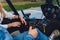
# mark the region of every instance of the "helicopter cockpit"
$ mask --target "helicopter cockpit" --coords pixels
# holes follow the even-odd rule
[[[21,33],[28,30],[29,27],[28,26],[33,26],[33,28],[39,28],[37,29],[41,30],[41,33],[42,31],[45,35],[50,36],[53,31],[57,29],[58,30],[60,31],[60,12],[59,5],[60,7],[59,2],[58,0],[57,0],[58,6],[52,4],[52,0],[46,0],[46,3],[42,5],[41,6],[39,10],[34,10],[36,9],[32,10],[29,10],[29,8],[27,13],[27,10],[20,9],[22,10],[18,12],[17,11],[10,0],[6,0],[6,2],[7,2],[9,6],[12,10],[14,13],[14,15],[19,15],[17,16],[23,15],[24,19],[26,20],[28,25],[27,26],[27,27],[25,25],[21,25],[22,27],[21,28],[15,27],[17,28],[12,29],[14,28],[6,29],[11,33],[17,30],[20,30]],[[21,19],[17,18],[19,19],[12,19],[12,20],[4,18],[3,22],[1,23],[3,24],[7,24],[11,22],[17,21],[21,22],[19,20]],[[60,36],[60,35],[57,37],[53,39],[56,40],[54,39],[58,40],[57,39],[59,40]],[[24,26],[26,27],[24,27],[22,26]],[[37,11],[37,12],[36,13],[36,11]],[[38,16],[37,17],[37,15],[38,15]],[[6,20],[7,20],[7,21],[6,22]],[[12,30],[13,30],[13,31],[12,32]]]

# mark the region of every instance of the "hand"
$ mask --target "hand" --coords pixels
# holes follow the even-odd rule
[[[35,29],[32,29],[32,25],[29,29],[28,35],[29,34],[31,34],[35,39],[37,37],[38,33],[35,27]]]
[[[23,17],[21,15],[20,17],[22,24],[28,25],[27,24]]]
[[[8,24],[9,29],[11,27],[17,27],[21,25],[21,23],[19,22],[15,22]]]

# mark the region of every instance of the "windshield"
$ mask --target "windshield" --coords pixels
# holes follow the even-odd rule
[[[24,13],[24,14],[29,13],[31,13],[30,18],[32,18],[43,19],[44,17],[44,16],[41,9],[41,5],[45,4],[46,2],[46,0],[11,0],[12,3],[15,8],[19,13],[19,14],[23,16],[22,12],[20,10],[22,9]],[[3,0],[2,2],[4,9],[6,9],[8,11],[12,11],[10,7],[8,6],[7,2]],[[52,3],[53,5],[57,5],[57,1],[55,0],[53,0]],[[60,3],[60,0],[58,0],[59,1]]]
[[[56,9],[55,11],[54,8],[50,9],[51,6],[48,5],[49,7],[46,7],[49,13],[50,12],[49,15],[46,17],[43,13],[42,8],[41,8],[41,5],[45,4],[46,3],[46,0],[10,0],[11,1],[14,7],[14,8],[11,8],[5,0],[2,0],[2,1],[0,0],[2,3],[3,4],[3,7],[5,9],[5,11],[9,12],[9,13],[13,13],[14,12],[16,14],[16,13],[19,14],[20,16],[25,16],[23,15],[23,12],[24,14],[29,14],[30,15],[29,18],[31,18],[31,19],[43,19],[43,20],[33,20],[31,21],[29,20],[27,21],[28,22],[28,25],[27,26],[29,26],[29,24],[33,25],[33,26],[38,25],[36,27],[38,26],[38,28],[40,28],[40,26],[42,27],[42,30],[45,32],[45,30],[47,35],[50,35],[53,29],[54,30],[54,29],[59,29],[60,26],[60,20],[59,19],[60,19],[60,12],[59,12],[60,10],[59,10],[59,7],[57,5],[60,4],[60,0],[58,0],[58,2],[57,2],[57,0],[53,0],[52,3],[54,6],[57,6],[57,8],[55,7]],[[53,13],[59,13],[57,16],[56,14]],[[45,9],[43,9],[44,11],[47,11]],[[58,20],[55,20],[56,17]],[[13,11],[12,9],[14,9]],[[48,21],[47,19],[49,19]],[[52,11],[49,11],[52,10]],[[48,13],[45,13],[48,14]],[[57,4],[57,3],[59,3]],[[45,8],[43,7],[43,8]],[[14,9],[14,8],[16,8]],[[15,9],[17,9],[15,10]],[[49,17],[47,18],[47,17]],[[40,24],[40,23],[42,23]],[[41,25],[42,24],[42,26]],[[45,29],[46,28],[46,30]],[[52,19],[52,20],[51,20]],[[6,21],[5,21],[6,22]],[[9,21],[8,22],[9,22]],[[24,26],[24,25],[23,25]],[[12,30],[13,31],[13,30]],[[52,36],[51,37],[52,37]]]
[[[46,0],[11,0],[11,1],[17,10],[23,9],[27,9],[33,7],[40,7],[40,5],[45,4]],[[3,5],[6,10],[8,11],[12,10],[8,7],[8,5],[5,0],[2,0]],[[55,0],[53,0],[53,4],[56,5],[57,5],[57,1]],[[58,0],[59,2],[60,5],[60,0]],[[0,0],[0,2],[1,2],[1,1]],[[8,8],[9,8],[9,9],[8,10]]]

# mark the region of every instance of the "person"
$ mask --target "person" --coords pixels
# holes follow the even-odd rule
[[[1,2],[0,5],[0,34],[1,32],[0,36],[0,40],[50,40],[48,39],[50,38],[45,35],[40,31],[36,28],[34,29],[32,29],[32,26],[30,26],[29,31],[25,31],[24,33],[19,34],[14,37],[13,38],[7,30],[7,28],[16,27],[17,25],[17,27],[21,25],[21,23],[19,22],[15,22],[7,24],[1,24],[2,21],[4,17],[12,19],[13,18],[18,18],[18,16],[16,15],[9,14],[9,15],[3,11]],[[23,19],[24,18],[20,16],[20,17],[22,24],[25,24],[26,26],[26,21]]]
[[[13,19],[18,19],[18,15],[14,15],[10,13],[9,15],[9,13],[5,13],[3,8],[2,7],[1,2],[0,5],[0,23],[2,22],[4,17],[10,19],[8,18]],[[13,26],[17,26],[21,25],[21,23],[19,22],[12,22],[14,23],[10,23],[6,25],[5,23],[5,25],[7,29],[7,25],[9,29],[11,27]],[[23,24],[27,25],[26,24],[26,22],[21,15],[20,17],[19,15],[19,17],[21,20],[22,24]],[[2,25],[0,24],[2,26],[4,25]]]

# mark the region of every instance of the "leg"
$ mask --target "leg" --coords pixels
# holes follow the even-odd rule
[[[27,31],[25,32],[20,34],[15,37],[14,36],[14,40],[24,40],[25,36],[29,34],[28,33]]]
[[[38,35],[36,39],[34,40],[48,40],[50,39],[39,30],[36,31],[38,31]],[[25,36],[28,35],[28,32],[23,32],[25,33],[22,33],[18,35],[15,37],[14,36],[14,40],[24,40]]]
[[[49,38],[41,32],[38,30],[38,37],[34,40],[49,40]],[[21,34],[20,34],[15,37],[14,36],[14,40],[24,40],[24,38],[28,33],[29,32],[25,32]]]
[[[41,32],[41,31],[37,29],[38,33],[38,35],[36,39],[37,40],[49,40],[49,37],[48,37]]]
[[[7,29],[4,28],[0,26],[0,39],[3,40],[13,40],[12,36],[11,36],[7,30]]]

